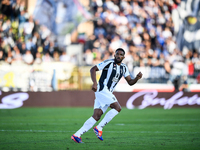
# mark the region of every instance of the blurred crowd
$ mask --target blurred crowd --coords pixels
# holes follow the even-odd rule
[[[99,61],[112,57],[116,48],[121,46],[126,52],[126,57],[124,62],[128,65],[129,69],[133,75],[137,73],[139,69],[144,72],[144,78],[150,79],[150,82],[163,82],[167,81],[174,82],[175,78],[179,77],[183,81],[181,78],[189,77],[196,78],[200,72],[200,55],[198,50],[192,49],[193,50],[186,49],[182,50],[178,49],[176,42],[176,34],[174,30],[174,24],[172,18],[172,13],[173,9],[177,9],[182,0],[112,0],[93,0],[90,6],[91,10],[95,17],[94,26],[95,24],[94,34],[86,40],[85,47],[86,62],[89,66]],[[92,58],[91,54],[95,55]]]
[[[44,26],[39,24],[38,20],[33,19],[33,16],[29,14],[25,5],[25,0],[2,0],[0,4],[0,60],[6,62],[10,64],[17,62],[22,62],[30,65],[35,63],[39,64],[42,62],[65,61],[70,61],[70,57],[66,53],[64,50],[57,45],[56,41],[51,39],[51,31]]]
[[[98,63],[106,59],[113,58],[114,52],[118,47],[122,47],[126,52],[125,60],[124,61],[128,66],[132,75],[139,70],[144,71],[144,78],[149,79],[155,79],[149,82],[161,82],[160,79],[173,82],[176,77],[180,75],[184,75],[188,77],[197,78],[200,71],[200,53],[196,50],[179,50],[176,45],[176,37],[174,31],[174,26],[172,18],[172,11],[177,8],[181,1],[179,0],[91,0],[89,6],[89,10],[94,16],[93,20],[94,24],[94,30],[93,35],[86,37],[85,41],[81,41],[84,45],[84,65],[90,66]],[[27,9],[23,0],[0,0],[0,60],[11,64],[14,62],[23,62],[30,65],[36,63],[58,61],[70,62],[72,59],[63,48],[59,47],[56,40],[51,40],[51,31],[36,20],[27,12]]]

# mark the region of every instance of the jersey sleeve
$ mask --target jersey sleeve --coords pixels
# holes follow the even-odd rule
[[[99,70],[103,70],[108,64],[112,62],[112,60],[106,60],[96,65]]]
[[[130,75],[129,71],[127,66],[125,64],[124,69],[124,75],[122,76],[126,77]]]

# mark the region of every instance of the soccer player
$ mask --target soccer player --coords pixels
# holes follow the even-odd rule
[[[94,133],[96,134],[97,138],[103,141],[102,134],[102,130],[104,126],[108,123],[121,111],[121,107],[116,98],[112,93],[115,87],[121,78],[123,76],[124,76],[129,85],[134,85],[138,80],[142,78],[142,74],[140,71],[133,80],[129,73],[128,69],[126,65],[122,63],[122,61],[125,57],[125,52],[122,48],[118,48],[115,52],[114,59],[109,59],[102,62],[97,65],[93,66],[90,71],[92,81],[93,81],[92,89],[95,93],[94,111],[93,114],[83,125],[76,133],[71,136],[71,139],[78,143],[83,143],[81,137],[82,134],[86,132],[94,126],[94,125],[101,117],[106,111],[109,106],[111,108],[104,117],[98,125],[93,128]],[[97,85],[96,76],[96,71],[100,71],[98,70],[102,70],[102,73],[98,83]]]

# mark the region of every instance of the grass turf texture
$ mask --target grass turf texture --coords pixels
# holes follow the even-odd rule
[[[20,109],[6,110],[0,110],[0,149],[20,149],[18,150],[27,149],[40,149],[44,150],[59,149],[71,150],[75,149],[94,150],[102,149],[107,150],[126,150],[133,149],[137,150],[142,149],[147,150],[159,150],[163,149],[178,150],[200,150],[200,108],[173,108],[170,110],[165,110],[162,108],[148,108],[141,110],[136,109],[130,110],[123,108],[121,112],[108,124],[104,127],[103,134],[104,141],[99,141],[91,129],[82,136],[83,144],[76,143],[71,140],[71,135],[82,126],[82,124],[93,114],[93,108],[18,108]]]

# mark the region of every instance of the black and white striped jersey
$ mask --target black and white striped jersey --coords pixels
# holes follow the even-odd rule
[[[121,64],[120,66],[115,63],[114,59],[108,59],[98,64],[97,66],[99,70],[102,70],[101,76],[99,80],[98,87],[97,91],[101,91],[106,85],[108,89],[111,92],[115,91],[114,90],[114,89],[121,78],[122,76],[126,77],[130,74],[126,65],[122,63]]]

